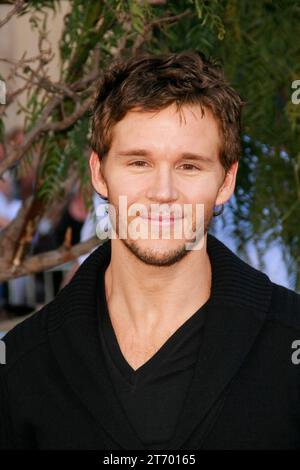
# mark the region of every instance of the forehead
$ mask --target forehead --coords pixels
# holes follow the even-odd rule
[[[201,107],[197,105],[182,106],[179,111],[174,104],[164,109],[153,112],[138,110],[132,110],[127,113],[124,118],[113,127],[111,151],[123,150],[132,145],[146,147],[154,151],[172,152],[203,151],[212,155],[218,156],[221,141],[219,125],[216,119],[208,108],[203,108],[204,114],[202,115]]]

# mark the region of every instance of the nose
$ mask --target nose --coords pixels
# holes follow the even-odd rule
[[[150,187],[148,188],[147,195],[148,199],[152,201],[164,203],[166,202],[175,201],[178,197],[178,192],[175,186],[174,177],[172,173],[172,169],[167,166],[161,166],[157,170],[153,176]]]

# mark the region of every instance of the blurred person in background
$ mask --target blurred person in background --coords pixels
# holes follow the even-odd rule
[[[82,192],[76,186],[72,191],[67,198],[67,201],[57,221],[54,221],[42,219],[39,225],[37,237],[33,249],[33,255],[47,251],[54,250],[63,244],[67,235],[68,229],[71,229],[71,246],[77,244],[80,240],[80,233],[88,214],[84,204],[84,197]],[[39,305],[43,305],[45,297],[44,272],[36,274],[37,286],[37,301]],[[58,267],[52,270],[52,277],[54,293],[56,295],[64,281],[64,277],[63,270]],[[49,215],[51,216],[51,211]]]
[[[6,170],[0,179],[0,231],[4,229],[16,216],[22,204],[21,200],[15,196],[15,188],[13,175],[11,170]],[[11,309],[17,311],[22,314],[28,311],[25,306],[26,302],[26,280],[25,276],[17,278],[9,281],[0,283],[0,288],[1,304],[5,311],[7,311]],[[0,162],[4,156],[3,144],[0,144]]]
[[[107,232],[111,226],[108,214],[108,210],[103,211],[103,215],[98,212],[99,205],[106,205],[107,201],[107,198],[101,197],[97,192],[93,192],[93,208],[90,210],[80,231],[80,242],[86,241],[96,235],[96,225],[101,223],[101,229],[105,232]],[[65,276],[60,285],[60,289],[69,283],[72,278],[79,267],[85,260],[97,247],[97,246],[87,253],[77,258],[72,267]]]

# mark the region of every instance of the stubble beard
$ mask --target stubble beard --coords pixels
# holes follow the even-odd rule
[[[170,249],[166,248],[163,252],[150,248],[143,247],[139,245],[139,240],[136,240],[128,238],[122,238],[120,239],[127,248],[137,259],[146,264],[150,266],[156,266],[161,267],[166,266],[171,266],[177,263],[188,255],[192,251],[186,248],[186,241],[182,239],[182,244],[178,247],[174,249]],[[211,209],[208,214],[205,214],[203,234],[203,238],[204,238],[211,224],[212,219],[213,215]],[[187,243],[194,243],[198,236],[194,234],[192,239]],[[118,222],[117,221],[116,234],[120,233],[119,232]],[[193,226],[193,233],[195,233],[195,226]],[[198,240],[197,243],[198,243],[202,240]]]

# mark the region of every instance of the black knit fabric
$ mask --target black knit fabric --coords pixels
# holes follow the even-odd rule
[[[106,302],[104,282],[104,272],[108,263],[104,263],[99,279],[98,306],[98,315],[101,320],[99,331],[102,346],[108,372],[113,383],[118,397],[128,419],[144,446],[148,449],[164,449],[174,433],[177,420],[181,410],[193,373],[202,337],[205,314],[209,314],[210,300],[200,307],[189,319],[185,321],[151,358],[136,370],[131,367],[124,357],[120,349],[110,318]]]
[[[165,450],[186,449],[300,449],[300,365],[297,361],[297,343],[300,339],[300,294],[271,282],[268,276],[245,263],[220,241],[208,233],[207,248],[212,267],[212,282],[211,295],[199,336],[199,350],[194,349],[196,360],[192,366],[187,388],[182,392],[176,416],[171,417],[173,404],[166,413],[168,421],[159,438],[158,448],[163,445]],[[134,409],[112,378],[101,340],[101,325],[105,313],[103,309],[97,310],[97,295],[101,273],[111,256],[111,241],[94,250],[81,266],[70,283],[47,305],[7,333],[3,339],[6,346],[6,365],[0,365],[0,449],[72,449],[137,450],[155,448],[153,434],[160,417],[150,420],[149,434],[143,424],[140,404],[136,409],[136,417],[129,411]],[[165,360],[180,359],[181,343],[197,316],[197,313],[169,343],[178,349],[178,356],[168,344],[157,355],[157,359],[166,352]],[[142,386],[147,388],[151,379],[160,372],[167,372],[154,356],[149,368]],[[121,366],[113,352],[108,351],[116,367]],[[148,398],[140,388],[139,396],[140,403]],[[124,381],[132,380],[134,374],[123,375]],[[165,392],[162,382],[159,386],[162,399]],[[159,406],[152,394],[150,401],[154,406]],[[178,368],[174,368],[176,377],[181,380]]]

